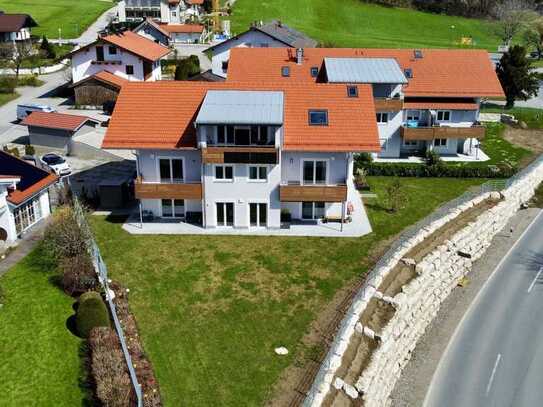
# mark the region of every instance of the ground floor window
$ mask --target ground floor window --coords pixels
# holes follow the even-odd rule
[[[250,227],[267,227],[267,203],[249,203],[250,221]]]
[[[42,214],[39,199],[35,199],[26,203],[15,210],[14,214],[16,230],[17,234],[20,234],[40,220],[42,218]]]
[[[217,226],[225,226],[232,227],[234,224],[234,203],[228,203],[220,202],[216,204],[216,210]]]
[[[447,139],[441,138],[436,138],[438,139],[434,139],[434,146],[437,147],[446,147],[447,145]]]
[[[183,218],[185,215],[185,211],[184,200],[174,199],[162,199],[161,204],[162,202],[162,217],[171,218]]]
[[[302,219],[311,220],[322,219],[325,215],[325,202],[302,202]]]
[[[414,140],[404,140],[404,145],[407,146],[418,146],[418,141]]]

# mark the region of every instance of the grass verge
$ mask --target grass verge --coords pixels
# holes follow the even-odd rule
[[[527,124],[529,128],[534,129],[539,129],[543,128],[543,109],[532,108],[524,107],[515,107],[510,109],[506,109],[502,106],[490,103],[489,103],[482,106],[481,113],[501,113],[514,115],[517,120],[523,121]]]
[[[9,94],[0,93],[0,106],[1,106],[19,97],[20,95],[17,93],[7,93]]]
[[[85,393],[79,385],[79,380],[81,373],[81,360],[79,356],[81,340],[70,333],[66,326],[66,321],[73,313],[72,305],[73,299],[67,296],[51,282],[53,264],[46,260],[47,256],[38,247],[0,279],[5,303],[0,309],[0,376],[2,380],[2,406],[18,406],[45,405],[68,406],[81,405],[85,398]]]
[[[401,210],[392,214],[385,209],[384,190],[393,179],[384,177],[370,177],[369,182],[378,198],[367,201],[367,209],[375,232],[362,238],[352,239],[220,236],[134,236],[122,231],[121,219],[92,216],[91,222],[111,276],[130,289],[130,305],[136,317],[145,348],[154,366],[165,406],[238,405],[261,405],[271,397],[274,385],[285,368],[298,362],[307,348],[300,342],[313,322],[340,289],[368,270],[372,257],[397,233],[428,214],[439,205],[456,197],[469,188],[484,182],[479,179],[401,179],[407,197]],[[289,356],[279,357],[272,350],[278,346],[286,346],[290,351]]]
[[[426,13],[409,9],[379,6],[355,0],[278,0],[263,2],[251,0],[236,0],[231,18],[234,33],[246,31],[252,21],[279,19],[322,43],[339,47],[387,47],[391,48],[402,47],[460,47],[462,38],[472,37],[475,47],[495,51],[500,41],[495,32],[494,25],[488,21]]]

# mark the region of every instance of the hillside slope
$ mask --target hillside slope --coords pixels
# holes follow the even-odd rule
[[[440,47],[444,48],[459,47],[462,37],[472,37],[476,47],[495,51],[500,41],[493,29],[493,23],[487,21],[440,15],[399,8],[390,8],[364,3],[360,0],[236,0],[231,18],[233,33],[239,33],[245,30],[252,21],[278,19],[326,44],[341,47]]]

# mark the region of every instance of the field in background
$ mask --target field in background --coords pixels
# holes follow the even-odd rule
[[[40,36],[44,34],[49,38],[56,39],[59,37],[59,28],[61,28],[62,38],[76,38],[82,33],[103,13],[114,5],[113,2],[101,0],[0,0],[0,9],[8,13],[23,13],[30,14],[40,26],[32,29],[32,34]]]
[[[384,7],[365,3],[359,0],[278,0],[262,2],[251,0],[236,0],[231,18],[233,33],[244,32],[253,21],[278,19],[305,33],[315,39],[329,46],[346,47],[387,47],[391,48],[422,47],[438,47],[447,48],[460,46],[461,37],[472,37],[475,47],[495,51],[500,41],[494,30],[493,24],[488,21],[425,13],[408,9]]]
[[[403,208],[396,213],[386,211],[385,188],[394,178],[370,177],[369,182],[378,199],[366,199],[366,206],[375,232],[362,238],[294,238],[282,237],[129,235],[121,227],[122,219],[91,216],[91,222],[111,276],[130,289],[130,305],[136,317],[145,348],[154,366],[165,406],[228,406],[263,405],[272,395],[274,385],[285,368],[305,362],[314,348],[302,343],[302,338],[312,323],[329,305],[337,292],[367,272],[371,260],[384,246],[386,241],[406,227],[427,215],[439,205],[456,197],[472,186],[482,183],[482,179],[401,179],[406,197]],[[277,356],[273,349],[285,345],[291,352],[286,356]]]

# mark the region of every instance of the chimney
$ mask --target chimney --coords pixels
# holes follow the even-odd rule
[[[303,48],[297,48],[296,51],[296,60],[298,65],[302,65],[303,64],[304,50]]]

